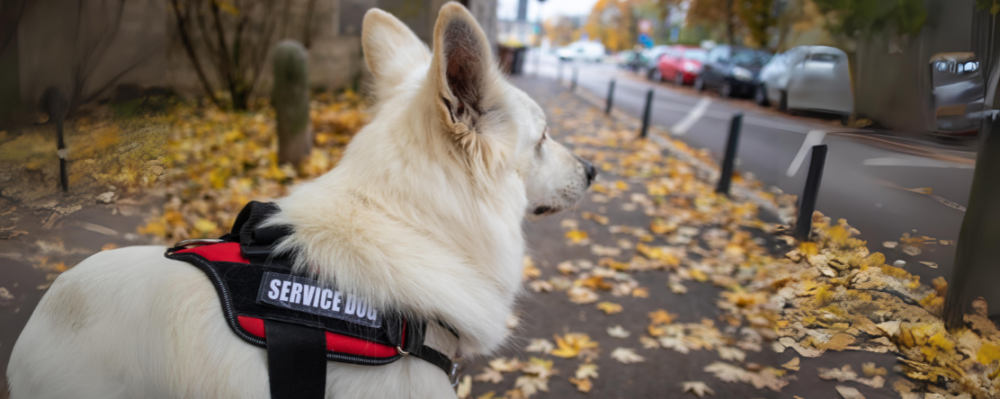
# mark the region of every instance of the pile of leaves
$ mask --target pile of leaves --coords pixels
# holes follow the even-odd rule
[[[362,97],[351,91],[338,94],[322,93],[314,97],[311,106],[311,118],[315,144],[308,159],[298,166],[278,164],[274,110],[262,103],[254,111],[236,112],[186,105],[177,106],[170,114],[166,155],[164,159],[166,200],[162,213],[153,217],[139,232],[151,235],[168,244],[191,238],[215,238],[226,233],[243,206],[251,200],[268,201],[285,195],[291,186],[323,174],[335,166],[351,138],[369,119]]]
[[[60,189],[56,126],[47,122],[48,116],[40,115],[37,124],[0,132],[0,181],[3,185],[0,196],[32,209],[51,208],[57,204],[64,208],[93,202],[95,196],[107,192],[148,188],[156,182],[163,169],[161,162],[166,135],[166,118],[163,113],[141,107],[128,107],[129,103],[91,107],[66,121],[64,125],[69,193],[65,196]]]

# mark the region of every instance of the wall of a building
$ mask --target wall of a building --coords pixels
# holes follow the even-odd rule
[[[23,15],[18,27],[15,54],[4,54],[4,60],[15,60],[18,73],[18,86],[23,103],[33,108],[46,88],[54,84],[68,94],[74,91],[74,77],[82,70],[93,70],[92,76],[87,76],[88,85],[84,91],[89,92],[121,74],[128,67],[117,83],[144,86],[168,87],[182,94],[202,94],[203,90],[192,65],[176,33],[176,22],[169,8],[169,0],[127,0],[121,30],[99,58],[86,50],[100,37],[107,14],[96,7],[106,2],[66,0],[33,0]],[[309,51],[310,79],[315,87],[340,88],[354,85],[364,76],[365,70],[360,40],[361,25],[365,12],[374,7],[379,7],[399,17],[425,42],[430,41],[438,11],[447,0],[315,0],[313,12],[307,12],[308,0],[289,0],[292,20],[302,21],[308,13],[312,26]],[[466,0],[461,2],[469,8],[492,40],[496,37],[496,0]],[[257,95],[269,92],[271,71],[266,64],[256,90]],[[302,41],[304,34],[295,25],[285,34],[276,34],[271,44],[287,37]],[[218,75],[203,54],[202,63],[208,79],[218,87]],[[94,64],[80,66],[83,60]],[[85,4],[81,11],[77,4]]]
[[[931,130],[934,124],[932,104],[929,59],[935,54],[949,52],[972,52],[973,19],[976,14],[974,0],[925,0],[929,19],[920,33],[914,38],[892,38],[882,35],[858,42],[855,54],[856,71],[854,76],[855,88],[855,106],[857,114],[870,117],[886,127],[907,132],[925,132]]]

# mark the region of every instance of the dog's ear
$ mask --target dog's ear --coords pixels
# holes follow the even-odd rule
[[[378,9],[372,8],[365,14],[362,30],[362,44],[366,64],[374,76],[376,96],[381,97],[383,93],[388,93],[404,80],[407,73],[427,63],[430,59],[430,53],[426,45],[402,22],[390,14]]]
[[[434,31],[433,46],[434,50],[429,79],[434,86],[437,96],[437,107],[444,125],[457,135],[476,132],[476,122],[486,112],[491,90],[499,72],[494,64],[487,37],[475,19],[466,8],[456,3],[447,3],[440,11]]]

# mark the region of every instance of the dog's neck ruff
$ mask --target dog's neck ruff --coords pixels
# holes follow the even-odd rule
[[[440,321],[413,320],[392,312],[382,312],[369,306],[362,300],[315,279],[292,272],[293,258],[272,254],[275,243],[293,231],[287,226],[262,227],[261,223],[278,210],[277,205],[252,201],[241,211],[230,233],[219,239],[184,240],[165,254],[169,258],[189,263],[204,271],[216,288],[227,323],[238,337],[254,345],[266,348],[272,398],[322,398],[325,392],[326,361],[363,365],[384,365],[410,355],[429,362],[445,371],[454,382],[459,341],[458,333]]]

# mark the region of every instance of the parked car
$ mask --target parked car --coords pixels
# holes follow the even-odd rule
[[[799,46],[775,56],[760,71],[754,96],[757,103],[763,106],[775,104],[782,110],[800,110],[821,112],[842,115],[845,122],[852,113],[854,107],[847,56],[843,51],[832,47],[822,46]]]
[[[618,53],[617,56],[617,65],[620,67],[628,70],[637,71],[641,65],[645,64],[645,59],[640,51],[626,50]]]
[[[558,50],[557,54],[562,61],[582,61],[599,62],[604,58],[606,53],[604,45],[598,42],[579,41],[571,44]]]
[[[643,51],[643,61],[645,62],[640,68],[649,80],[658,81],[662,80],[658,70],[658,62],[661,57],[671,49],[671,46],[659,45]]]
[[[932,56],[930,60],[931,74],[931,85],[935,119],[932,129],[938,134],[953,136],[977,136],[979,132],[980,122],[986,115],[986,84],[980,64],[973,53],[942,53]]]
[[[771,54],[765,51],[730,45],[719,45],[710,50],[700,73],[694,82],[695,90],[702,91],[709,89],[718,89],[721,97],[746,96],[752,95],[756,87],[756,81],[759,70],[771,59]]]
[[[658,63],[658,72],[660,76],[660,80],[672,80],[676,85],[681,86],[693,83],[699,74],[707,55],[707,51],[698,47],[684,46],[673,46],[670,50],[665,53],[660,59]]]

